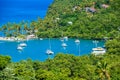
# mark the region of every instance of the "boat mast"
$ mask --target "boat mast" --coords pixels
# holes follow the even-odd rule
[[[51,46],[50,37],[49,40],[49,48],[51,51]]]
[[[78,46],[78,51],[80,57],[80,43]]]

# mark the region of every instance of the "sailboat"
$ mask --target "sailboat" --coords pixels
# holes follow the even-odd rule
[[[20,43],[19,46],[24,47],[28,46],[27,45],[26,43]]]
[[[51,50],[49,49],[45,52],[49,55],[51,55],[55,53]]]
[[[67,47],[67,44],[63,42],[61,46],[63,47]]]
[[[22,41],[18,46],[17,49],[20,50],[24,50],[22,49],[28,45],[26,43]],[[22,33],[23,35],[23,30]]]
[[[67,44],[64,42],[65,40],[68,41],[68,37],[67,36],[63,37],[63,32],[62,30],[62,35],[61,39],[62,43],[61,45],[63,48],[67,47]]]
[[[63,41],[64,42],[60,45],[62,46],[65,51],[66,49],[66,48],[68,45]]]
[[[80,40],[78,39],[76,39],[75,42],[78,48],[78,51],[80,57]]]
[[[55,53],[51,50],[51,46],[50,39],[49,37],[49,49],[46,50],[46,54],[51,55]]]
[[[76,45],[79,45],[80,44],[80,40],[78,38],[78,33],[77,35],[77,39],[75,41]]]
[[[16,48],[19,50],[23,50],[23,47],[19,46]]]
[[[75,43],[80,43],[80,41],[81,40],[77,39],[76,38]]]
[[[24,47],[26,47],[28,45],[24,42],[23,42],[19,44],[19,46]],[[22,29],[22,33],[23,35],[23,31]]]

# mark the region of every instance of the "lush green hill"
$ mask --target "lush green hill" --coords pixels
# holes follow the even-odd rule
[[[120,2],[117,0],[111,1],[113,0],[54,0],[54,3],[50,6],[46,17],[45,20],[47,24],[46,24],[47,26],[45,27],[49,27],[46,29],[52,33],[50,34],[55,33],[52,36],[54,37],[57,35],[54,35],[56,32],[59,37],[59,35],[63,30],[63,34],[67,36],[73,37],[90,38],[104,38],[105,36],[114,38],[114,37],[118,36],[118,28],[120,24],[120,18],[119,14],[120,10],[119,9],[120,5],[119,4]],[[86,13],[86,7],[93,8],[97,11],[93,13],[88,11]],[[106,8],[103,8],[102,6],[104,4],[109,7]],[[68,24],[68,22],[72,22],[73,23],[72,25]]]

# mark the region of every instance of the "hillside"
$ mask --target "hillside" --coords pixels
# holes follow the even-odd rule
[[[72,37],[89,38],[99,38],[110,37],[115,38],[118,33],[118,28],[120,24],[119,7],[120,6],[119,4],[120,2],[117,0],[83,0],[54,0],[54,3],[50,6],[46,17],[45,20],[47,23],[48,24],[47,27],[52,28],[55,30],[50,32],[52,33],[59,32],[59,33],[63,31],[64,33],[64,35]],[[72,25],[68,23],[71,22],[72,22]],[[53,36],[55,37],[54,34]],[[90,10],[91,8],[91,12]],[[92,11],[93,9],[93,13]],[[49,32],[49,29],[48,30]]]

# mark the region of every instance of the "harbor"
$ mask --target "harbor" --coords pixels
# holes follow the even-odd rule
[[[77,39],[78,40],[74,39],[70,39],[70,38],[66,41],[64,38],[64,46],[63,43],[63,39],[61,42],[61,39],[57,38],[53,38],[49,40],[50,39],[41,38],[43,39],[38,39],[22,41],[0,41],[0,53],[3,55],[8,55],[12,57],[12,60],[16,62],[16,61],[25,60],[29,58],[31,58],[33,60],[38,60],[43,61],[47,59],[48,59],[48,53],[49,55],[48,51],[48,49],[51,54],[51,52],[54,54],[50,55],[50,58],[53,58],[56,54],[61,53],[68,54],[72,54],[76,56],[79,56],[91,54],[93,48],[95,48],[95,43],[94,45],[93,40]],[[97,47],[103,47],[105,42],[101,40],[101,41],[98,42],[100,43],[97,43]]]

